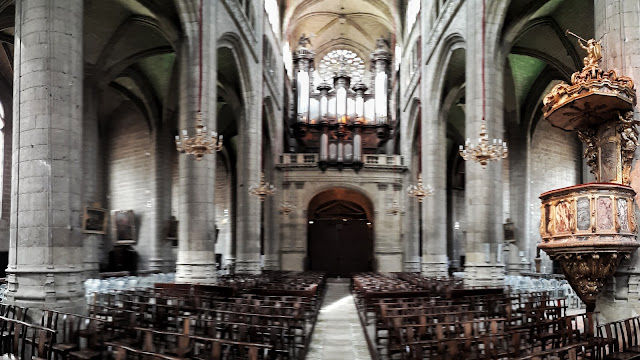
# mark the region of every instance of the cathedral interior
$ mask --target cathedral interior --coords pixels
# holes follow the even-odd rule
[[[0,352],[21,358],[120,359],[640,359],[640,265],[635,190],[640,190],[640,166],[634,166],[640,133],[634,81],[640,78],[640,7],[635,0],[0,0]]]

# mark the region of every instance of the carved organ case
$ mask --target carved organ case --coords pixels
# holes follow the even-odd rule
[[[320,60],[317,70],[314,65],[315,54],[308,46],[307,38],[302,38],[298,47],[293,55],[294,65],[295,118],[292,120],[299,153],[318,153],[318,164],[323,171],[331,165],[338,168],[349,167],[359,170],[363,165],[362,154],[373,154],[381,152],[390,132],[388,108],[389,68],[391,57],[387,40],[378,39],[376,50],[371,55],[371,64],[369,74],[365,74],[365,63],[358,55],[349,50],[341,49],[331,51]]]

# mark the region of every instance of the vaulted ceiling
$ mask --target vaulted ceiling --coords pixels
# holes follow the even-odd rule
[[[286,6],[283,22],[284,35],[294,49],[302,33],[311,37],[311,44],[316,53],[316,62],[328,52],[334,49],[345,49],[352,50],[363,59],[369,59],[369,53],[375,49],[376,39],[383,37],[388,39],[392,45],[396,40],[397,24],[399,19],[395,0],[288,0]]]
[[[84,49],[86,76],[98,84],[107,84],[110,88],[135,104],[144,115],[150,126],[166,117],[167,100],[173,98],[169,96],[176,57],[175,49],[180,33],[177,11],[171,1],[161,2],[150,0],[116,0],[110,1],[86,0],[84,4]],[[119,106],[119,101],[103,101],[101,112],[104,116]]]

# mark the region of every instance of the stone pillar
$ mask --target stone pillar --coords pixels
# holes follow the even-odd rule
[[[99,126],[97,110],[97,101],[99,92],[96,86],[86,81],[84,88],[84,108],[83,131],[84,140],[83,145],[83,187],[84,191],[83,198],[83,205],[91,207],[103,207],[104,191],[101,173],[103,168],[103,153],[101,143],[99,136]],[[83,236],[84,257],[83,257],[85,273],[88,278],[98,278],[100,267],[101,254],[105,253],[104,239],[104,235],[88,233]],[[109,216],[108,211],[105,216]]]
[[[417,200],[413,198],[408,198],[406,210],[407,214],[402,220],[404,229],[409,229],[402,234],[403,248],[403,271],[410,272],[420,272],[421,270],[419,250],[419,231],[418,227],[419,225],[418,208],[419,204]],[[409,184],[413,184],[418,180],[409,173]]]
[[[437,99],[434,95],[431,100],[427,100],[421,112],[421,120],[423,125],[422,138],[422,169],[429,169],[423,172],[424,187],[431,186],[433,193],[430,197],[425,198],[419,206],[423,206],[423,216],[422,220],[423,232],[422,274],[429,276],[447,276],[448,272],[446,212],[447,195],[446,174],[447,165],[445,149],[447,145],[446,139],[446,122],[441,120],[438,114]]]
[[[264,200],[262,208],[263,214],[263,247],[264,258],[263,261],[263,270],[280,270],[280,239],[276,236],[278,224],[281,221],[282,217],[278,210],[278,206],[282,201],[278,200],[282,197],[278,193],[282,190],[276,185],[276,193]],[[280,174],[274,166],[272,151],[273,148],[271,143],[265,143],[265,149],[263,149],[265,178],[270,184],[280,184],[279,178]]]
[[[502,217],[502,200],[503,190],[501,170],[503,160],[492,161],[484,168],[477,162],[470,160],[465,163],[465,193],[467,213],[467,235],[465,269],[465,282],[475,285],[494,284],[502,279],[504,272],[504,263],[497,264],[498,244],[503,244]],[[483,64],[482,17],[483,1],[467,2],[467,33],[473,37],[466,42],[466,137],[471,139],[472,143],[477,144],[482,122],[483,106],[482,68]],[[490,141],[494,138],[503,138],[502,109],[503,86],[501,69],[504,59],[497,55],[492,40],[485,43],[484,59],[485,75],[486,124]],[[486,39],[495,39],[496,25],[486,21]]]
[[[13,163],[12,176],[9,263],[7,270],[8,293],[7,298],[9,303],[36,308],[49,308],[80,312],[85,308],[82,283],[84,279],[82,232],[81,228],[83,176],[81,154],[83,134],[82,118],[83,104],[83,0],[25,0],[16,2],[14,93]]]
[[[260,159],[261,137],[259,133],[261,128],[259,119],[260,112],[253,109],[254,105],[248,105],[248,119],[244,119],[244,129],[241,133],[241,142],[244,146],[243,152],[238,162],[239,164],[237,204],[237,230],[238,234],[236,246],[236,273],[261,273],[260,260],[260,214],[261,208],[260,199],[256,196],[249,194],[248,190],[251,186],[260,184]]]
[[[265,212],[264,216],[265,222],[264,230],[265,229],[264,269],[267,270],[280,270],[280,252],[281,244],[280,240],[277,236],[278,233],[277,226],[283,216],[279,213],[277,203],[274,198],[265,200],[264,208]]]
[[[421,165],[424,186],[430,186],[433,190],[432,196],[425,198],[422,203],[416,206],[423,206],[422,210],[423,244],[421,271],[426,276],[448,276],[447,235],[447,186],[446,181],[447,171],[446,146],[447,148],[446,120],[441,119],[440,100],[442,96],[440,89],[434,88],[439,81],[433,80],[439,78],[441,69],[435,69],[435,65],[431,64],[427,66],[420,65],[421,77],[420,87],[421,99],[420,117],[415,120],[421,123],[415,129],[420,129],[421,157]],[[429,11],[423,11],[430,7],[423,0],[421,14],[419,20],[426,24]],[[432,50],[422,45],[420,59],[428,59]],[[427,26],[422,32],[423,38],[427,38],[429,30]],[[411,183],[415,183],[417,175],[413,175]]]
[[[215,248],[215,179],[216,151],[211,154],[206,154],[200,161],[191,155],[179,154],[179,193],[180,203],[178,209],[179,232],[178,258],[176,264],[176,282],[187,283],[214,283],[216,279]],[[180,80],[181,84],[180,129],[188,129],[190,135],[194,134],[198,96],[199,60],[198,27],[199,1],[191,1],[182,4],[180,10],[188,19],[185,23],[186,38],[180,49]],[[205,49],[216,49],[215,12],[217,2],[203,2],[203,20],[202,91],[202,120],[208,129],[216,129],[216,52]]]
[[[168,150],[174,151],[171,142],[171,134],[164,125],[165,121],[157,121],[152,132],[152,142],[150,151],[151,155],[150,159],[153,178],[150,184],[150,195],[151,199],[149,217],[152,222],[150,227],[149,244],[149,269],[154,270],[165,271],[169,244],[167,238],[167,231],[168,221],[170,217],[170,193],[167,184],[171,179],[165,175],[170,173],[169,164],[166,160],[168,157]]]
[[[284,168],[284,177],[281,195],[286,197],[288,201],[297,207],[287,216],[283,216],[281,222],[281,236],[282,240],[281,247],[281,270],[301,271],[305,270],[306,243],[308,222],[305,205],[300,198],[301,191],[297,188],[296,183],[289,178],[288,168]]]
[[[250,82],[249,87],[243,89],[243,101],[245,105],[245,112],[239,127],[240,138],[239,142],[244,147],[238,159],[237,216],[236,273],[252,273],[256,274],[261,272],[260,249],[260,217],[261,210],[260,199],[256,196],[249,194],[248,190],[251,186],[259,185],[263,152],[262,154],[262,95],[262,59],[260,56],[258,61],[248,69],[243,69]],[[262,54],[262,42],[258,42],[259,48],[255,49],[258,54]],[[252,74],[251,71],[258,71],[260,74]],[[256,36],[261,39],[261,33]]]
[[[629,76],[637,83],[640,79],[640,54],[637,50],[640,46],[640,12],[637,7],[637,2],[628,0],[594,0],[595,39],[602,39],[602,57],[601,69],[616,69],[618,76]],[[639,286],[640,272],[640,256],[636,252],[629,261],[621,261],[614,279],[618,283],[617,289],[624,289],[628,287],[628,291],[621,290],[622,293],[628,293],[628,297],[617,295],[614,302],[612,294],[602,294],[597,301],[596,311],[603,312],[608,322],[632,315],[623,315],[628,312],[621,309],[621,300],[625,298],[637,306],[640,296]],[[638,206],[634,206],[637,218],[640,214]],[[637,150],[633,161],[635,162],[639,157]],[[635,120],[639,119],[636,108]],[[580,52],[585,56],[586,52]],[[614,278],[608,281],[612,283]]]

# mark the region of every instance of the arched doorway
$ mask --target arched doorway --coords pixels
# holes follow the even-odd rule
[[[317,194],[309,203],[308,216],[308,269],[314,271],[326,271],[331,276],[347,276],[355,272],[374,271],[373,218],[373,207],[371,201],[363,194],[353,190],[342,188],[334,188]]]

